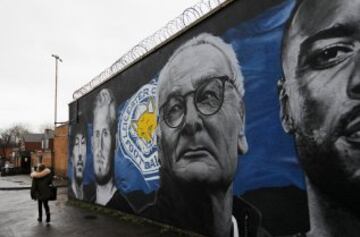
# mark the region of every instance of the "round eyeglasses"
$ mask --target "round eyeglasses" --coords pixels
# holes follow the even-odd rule
[[[213,115],[219,111],[223,103],[224,97],[225,86],[225,82],[229,79],[226,75],[221,77],[215,77],[204,80],[194,91],[191,91],[183,95],[178,95],[170,96],[165,104],[160,107],[160,110],[162,118],[168,126],[172,128],[176,128],[183,124],[186,112],[186,99],[189,95],[194,94],[194,105],[197,111],[201,114],[207,116]]]

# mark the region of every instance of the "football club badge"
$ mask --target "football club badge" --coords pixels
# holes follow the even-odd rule
[[[159,179],[159,173],[158,175],[159,168],[158,155],[157,151],[155,130],[157,125],[155,101],[156,87],[156,81],[152,79],[151,83],[145,85],[136,92],[125,104],[121,111],[118,126],[118,147],[120,147],[125,158],[127,159],[139,170],[146,181]]]

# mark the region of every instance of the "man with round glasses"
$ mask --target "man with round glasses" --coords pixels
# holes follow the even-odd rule
[[[225,84],[226,80],[230,79],[226,76],[217,76],[211,77],[205,80],[201,80],[195,91],[191,91],[184,95],[174,95],[170,96],[168,101],[159,109],[163,111],[163,119],[168,126],[172,128],[176,128],[183,125],[185,120],[186,110],[186,97],[193,95],[194,106],[198,113],[203,115],[208,116],[212,115],[218,112],[222,105],[224,97]]]
[[[237,215],[233,214],[233,180],[236,170],[238,159],[238,154],[244,154],[248,149],[244,130],[245,120],[243,79],[235,53],[232,47],[224,42],[221,38],[204,33],[188,41],[177,49],[160,72],[158,84],[158,114],[159,122],[157,131],[158,139],[159,154],[161,165],[160,172],[161,178],[157,201],[159,215],[164,221],[211,236],[233,236],[241,235],[256,236],[259,219],[258,212],[248,204],[238,199],[234,200],[234,204],[237,208]]]

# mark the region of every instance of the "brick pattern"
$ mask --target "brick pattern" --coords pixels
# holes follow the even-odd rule
[[[64,125],[56,127],[55,131],[54,144],[54,148],[55,160],[54,158],[55,174],[58,176],[65,177],[67,176],[68,152],[68,125]]]

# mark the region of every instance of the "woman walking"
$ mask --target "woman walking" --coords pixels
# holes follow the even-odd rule
[[[36,200],[38,201],[38,219],[37,219],[40,223],[42,220],[42,206],[44,206],[46,215],[46,223],[50,222],[50,211],[49,207],[48,202],[50,198],[50,190],[49,186],[52,182],[52,174],[50,170],[43,164],[39,164],[37,171],[32,172],[30,175],[32,178],[31,197]]]

